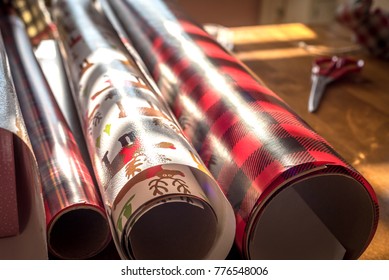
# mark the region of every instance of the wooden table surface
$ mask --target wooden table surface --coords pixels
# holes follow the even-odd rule
[[[389,61],[385,62],[371,56],[357,45],[352,42],[350,33],[342,27],[336,24],[319,26],[309,26],[301,24],[285,24],[231,28],[234,35],[234,52],[266,85],[281,97],[307,122],[321,135],[372,184],[377,194],[380,205],[380,217],[377,232],[370,245],[360,259],[389,259]],[[311,70],[313,59],[323,55],[350,55],[356,58],[362,58],[365,62],[365,66],[360,74],[350,76],[335,82],[328,87],[318,109],[315,113],[309,113],[307,109],[308,99],[311,86]]]

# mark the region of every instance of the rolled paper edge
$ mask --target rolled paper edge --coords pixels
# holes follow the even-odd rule
[[[242,253],[245,258],[250,259],[250,243],[253,239],[252,235],[256,229],[256,225],[263,211],[268,203],[272,201],[278,194],[296,184],[298,184],[305,180],[320,176],[332,175],[343,176],[352,180],[362,189],[359,191],[365,191],[366,199],[366,203],[369,199],[369,207],[371,210],[370,214],[371,218],[370,223],[370,228],[369,232],[361,242],[360,246],[353,255],[351,259],[358,259],[366,249],[374,237],[378,224],[379,212],[379,208],[376,195],[371,185],[355,170],[347,166],[328,163],[313,169],[304,172],[287,180],[280,184],[274,184],[268,188],[266,190],[257,201],[256,205],[253,209],[244,230],[243,240],[239,242],[241,246]],[[334,173],[333,169],[339,171]]]
[[[57,257],[64,259],[84,259],[93,257],[105,249],[111,240],[111,233],[105,210],[99,205],[95,205],[84,202],[71,205],[56,213],[52,218],[47,226],[47,230],[48,248],[51,253]],[[73,226],[81,226],[85,229],[76,232],[72,232],[79,241],[78,243],[85,246],[85,248],[78,251],[74,250],[68,253],[64,253],[62,247],[66,247],[67,238],[73,241],[72,236],[66,236],[70,231],[65,231],[65,237],[61,238],[61,233],[64,229],[63,227],[71,228]],[[79,236],[82,231],[84,236]],[[70,219],[76,214],[76,218]],[[91,245],[85,243],[93,243]],[[60,247],[56,244],[59,243]],[[92,213],[94,217],[91,216]]]
[[[229,252],[234,242],[235,230],[236,225],[235,223],[234,212],[227,199],[214,179],[206,172],[196,167],[190,165],[173,163],[164,164],[164,166],[180,165],[179,166],[188,168],[190,170],[200,186],[206,197],[194,197],[207,203],[208,203],[216,216],[217,222],[217,226],[216,235],[212,246],[208,252],[204,257],[204,259],[212,259],[216,260],[225,259]],[[111,228],[115,229],[112,232],[114,241],[120,256],[124,259],[129,259],[132,257],[123,249],[125,242],[122,237],[121,239],[116,232],[117,228],[113,219],[114,217],[112,206],[108,206],[111,220],[110,219]],[[158,200],[166,199],[166,197],[179,196],[179,194],[170,194],[168,195],[159,197]],[[125,229],[128,225],[129,219],[124,226]]]

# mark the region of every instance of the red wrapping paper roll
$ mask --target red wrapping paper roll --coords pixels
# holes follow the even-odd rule
[[[359,257],[372,239],[376,229],[378,218],[378,208],[375,193],[367,181],[335,152],[331,146],[299,117],[274,93],[262,85],[240,62],[217,43],[198,25],[194,23],[174,7],[170,8],[162,1],[114,0],[103,2],[103,8],[126,45],[131,42],[141,57],[169,103],[185,132],[224,191],[235,211],[237,224],[236,243],[246,258],[263,259],[353,259]]]
[[[15,15],[2,15],[0,19],[0,26],[9,58],[11,71],[24,118],[27,120],[26,125],[37,160],[41,176],[46,215],[48,246],[51,252],[61,258],[74,259],[91,257],[104,249],[110,240],[110,232],[108,222],[98,192],[84,163],[72,133],[69,128],[53,97],[49,87],[34,56],[32,48],[22,22]]]

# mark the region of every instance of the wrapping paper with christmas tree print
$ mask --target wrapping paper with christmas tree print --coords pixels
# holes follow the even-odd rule
[[[8,61],[0,31],[0,170],[0,259],[48,259],[45,230],[45,217],[38,166],[34,156],[21,112],[11,76]]]
[[[367,181],[338,155],[331,146],[299,117],[273,92],[261,84],[240,61],[224,49],[199,26],[173,5],[159,0],[146,1],[136,0],[115,0],[111,1],[100,1],[104,10],[125,44],[138,52],[168,102],[184,131],[223,190],[235,210],[237,228],[235,241],[245,258],[282,259],[357,258],[369,244],[375,232],[378,216],[377,200],[374,191]]]
[[[1,15],[0,26],[9,58],[11,71],[23,115],[27,121],[26,126],[38,164],[41,177],[46,216],[48,243],[49,251],[60,258],[77,259],[92,257],[106,247],[111,238],[108,222],[97,187],[95,186],[82,158],[76,142],[55,100],[36,59],[22,21],[16,15]]]
[[[147,81],[129,56],[106,18],[97,12],[89,1],[70,1],[58,1],[53,10],[54,21],[57,25],[70,75],[74,86],[74,97],[82,122],[83,129],[90,155],[106,208],[111,217],[111,226],[118,250],[122,258],[141,259],[220,259],[226,257],[231,247],[235,230],[234,216],[231,206],[193,148],[184,136],[176,121],[160,96]]]

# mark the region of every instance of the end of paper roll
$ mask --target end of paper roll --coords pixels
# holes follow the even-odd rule
[[[251,259],[355,259],[359,257],[370,241],[374,224],[374,206],[366,189],[356,180],[348,176],[336,174],[324,174],[301,179],[276,191],[257,211],[254,221],[249,230],[250,236],[246,243],[246,256]]]
[[[215,239],[217,228],[217,219],[209,204],[196,198],[188,196],[184,196],[180,198],[166,198],[145,211],[126,232],[126,249],[134,259],[205,259]]]
[[[175,171],[176,176],[150,176],[141,181],[137,179],[137,183],[123,196],[112,211],[112,222],[115,227],[117,235],[115,239],[118,247],[126,258],[133,259],[204,259],[225,258],[232,244],[233,236],[228,233],[235,231],[233,227],[225,222],[226,213],[222,211],[227,211],[219,200],[219,205],[214,201],[217,196],[211,182],[204,181],[205,173],[187,166],[174,164],[167,164],[159,167],[160,170],[168,172]],[[232,209],[230,215],[232,223],[233,215]],[[195,171],[200,172],[204,176],[198,175]],[[151,174],[146,169],[144,174]],[[137,176],[145,176],[140,172]]]
[[[103,210],[98,208],[82,204],[78,207],[72,207],[71,210],[60,212],[53,220],[49,226],[48,233],[48,246],[51,252],[58,257],[65,259],[84,259],[92,257],[102,251],[107,245],[110,240],[111,235],[108,222],[104,214]]]

